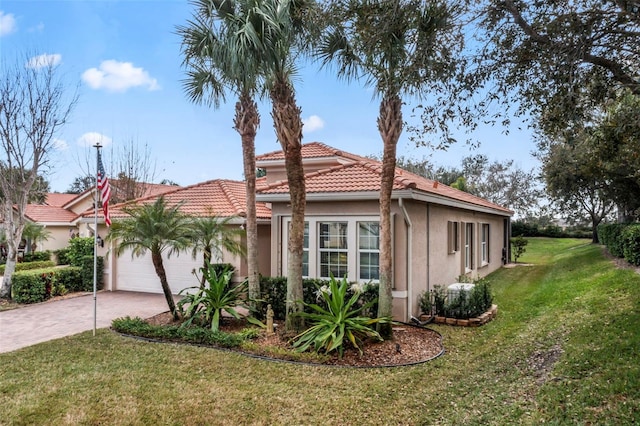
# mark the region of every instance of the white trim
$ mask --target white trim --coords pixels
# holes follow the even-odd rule
[[[408,292],[406,291],[399,291],[393,290],[392,293],[392,297],[395,298],[401,299],[403,298],[407,298],[408,296]]]

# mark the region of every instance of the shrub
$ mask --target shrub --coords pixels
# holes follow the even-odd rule
[[[56,264],[59,265],[70,265],[71,263],[69,256],[70,249],[67,247],[68,248],[64,248],[57,250],[53,252],[56,258]]]
[[[266,318],[266,308],[268,304],[271,304],[274,314],[274,319],[279,320],[284,320],[286,313],[286,290],[287,282],[286,277],[261,277],[260,282],[262,309],[255,315],[262,319]],[[358,306],[363,306],[372,301],[373,303],[369,305],[363,310],[362,314],[373,318],[377,315],[378,284],[374,283],[360,284],[353,283],[348,289],[346,297],[351,297],[357,286],[361,296],[358,300]],[[319,295],[318,290],[324,286],[328,286],[329,281],[320,279],[303,279],[303,302],[309,305],[313,303],[323,305],[324,301]],[[311,312],[310,308],[306,307],[305,312]]]
[[[50,261],[51,259],[51,252],[49,251],[39,251],[41,252],[36,252],[28,253],[24,255],[23,262],[31,262],[46,261]]]
[[[634,265],[640,266],[640,224],[634,224],[624,228],[621,238],[623,242],[623,253],[625,260]]]
[[[12,298],[15,302],[24,304],[37,303],[44,301],[50,297],[50,292],[51,288],[47,289],[47,281],[43,276],[42,272],[38,273],[31,271],[27,271],[23,272],[17,272],[12,275]]]
[[[80,265],[75,265],[81,267],[82,283],[82,287],[79,291],[93,291],[94,263],[94,258],[92,253],[91,255],[83,256]],[[104,259],[100,255],[97,259],[96,275],[97,287],[100,291],[103,287],[103,279]]]
[[[69,264],[73,266],[82,266],[84,257],[88,256],[92,257],[94,253],[94,238],[90,237],[76,237],[69,240],[69,244],[67,256],[69,261]]]
[[[471,291],[460,291],[453,300],[448,300],[446,289],[442,286],[436,285],[432,291],[433,304],[435,315],[461,319],[466,319],[479,316],[490,309],[493,302],[493,298],[488,281],[484,279],[479,279],[475,284]]]
[[[376,324],[390,322],[391,318],[371,318],[361,315],[362,311],[367,308],[367,304],[358,307],[357,302],[361,294],[356,290],[352,296],[347,299],[347,291],[351,286],[345,277],[339,281],[332,277],[327,288],[320,288],[320,295],[327,307],[323,307],[318,304],[303,304],[311,309],[312,313],[304,312],[298,313],[311,324],[309,328],[298,335],[294,339],[294,348],[299,352],[303,352],[309,349],[319,352],[329,353],[337,350],[341,357],[344,351],[345,339],[362,354],[360,346],[362,339],[369,338],[382,339],[378,332],[371,327]]]
[[[609,223],[607,224],[602,224],[598,226],[598,237],[601,244],[605,245],[612,256],[619,257],[624,257],[624,241],[623,236],[624,230],[631,224]]]
[[[15,268],[15,272],[30,270],[47,268],[55,266],[55,262],[48,260],[50,261],[42,261],[23,263],[16,263]],[[5,271],[6,265],[0,265],[0,274],[3,275]]]
[[[226,312],[238,320],[241,316],[235,308],[240,307],[246,308],[243,298],[249,284],[245,281],[237,286],[229,286],[233,270],[226,267],[219,275],[216,271],[216,266],[208,263],[207,268],[203,267],[201,271],[208,286],[200,287],[192,287],[183,290],[179,293],[195,289],[196,293],[187,293],[178,303],[179,310],[187,320],[182,326],[187,326],[195,321],[210,327],[212,331],[218,331],[222,311]],[[183,309],[185,305],[189,305],[187,309]]]
[[[70,266],[55,269],[57,281],[63,284],[69,292],[89,291],[93,288],[88,289],[83,285],[82,274],[82,268],[78,267]]]

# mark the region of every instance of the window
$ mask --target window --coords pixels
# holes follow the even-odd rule
[[[303,277],[309,277],[309,223],[305,221],[304,226],[303,248],[302,273]]]
[[[473,223],[465,223],[465,235],[464,256],[464,260],[465,270],[469,271],[473,269]]]
[[[448,253],[454,253],[459,251],[459,222],[448,221],[447,224],[448,246]]]
[[[481,224],[481,261],[483,265],[488,264],[489,262],[489,224]]]
[[[347,275],[348,269],[348,256],[347,233],[348,226],[346,222],[321,222],[318,224],[319,234],[320,277],[324,278],[328,278],[332,275],[337,278],[341,278]]]
[[[378,222],[358,222],[359,273],[358,280],[379,280],[379,233],[380,231]]]

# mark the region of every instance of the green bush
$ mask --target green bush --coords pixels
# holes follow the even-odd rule
[[[12,298],[15,302],[27,304],[41,302],[47,300],[50,295],[50,288],[47,292],[47,282],[42,275],[42,273],[35,273],[32,271],[14,273],[12,277]]]
[[[69,256],[70,249],[68,247],[57,250],[53,252],[56,258],[56,261],[57,265],[70,265],[71,263]]]
[[[88,256],[93,257],[94,251],[94,238],[90,237],[75,237],[77,238],[72,238],[69,242],[68,252],[67,255],[70,265],[75,266],[83,266],[83,257]]]
[[[40,251],[38,252],[28,253],[24,255],[23,262],[31,262],[46,261],[50,261],[51,259],[51,252],[49,251]]]
[[[91,291],[93,287],[87,288],[83,285],[82,274],[82,268],[78,267],[70,266],[60,268],[56,268],[55,270],[58,282],[62,283],[69,292]]]
[[[35,303],[44,301],[48,299],[52,296],[64,294],[68,292],[83,291],[90,291],[92,287],[86,288],[83,286],[80,267],[64,267],[62,268],[51,268],[27,270],[14,273],[12,277],[12,298],[18,303]]]
[[[609,253],[613,256],[622,258],[624,255],[624,246],[623,231],[631,224],[611,223],[603,224],[598,226],[598,234],[599,242],[607,247]]]
[[[55,266],[55,262],[49,260],[47,261],[41,261],[24,263],[16,263],[15,268],[15,272],[22,271],[30,270],[47,268]],[[0,265],[0,275],[4,275],[6,265]]]
[[[484,279],[479,279],[475,284],[471,291],[460,291],[453,300],[449,300],[444,286],[436,285],[432,291],[433,304],[435,315],[460,319],[467,319],[477,317],[489,310],[493,302],[493,297],[491,293],[489,283]]]
[[[245,341],[251,337],[251,333],[227,333],[220,331],[213,331],[209,328],[195,327],[196,326],[183,327],[176,325],[163,326],[159,325],[152,325],[140,318],[125,317],[116,319],[112,321],[112,328],[118,332],[135,336],[157,339],[180,341],[197,344],[202,344],[213,345],[230,348],[239,346]]]
[[[621,239],[623,240],[623,253],[625,260],[634,265],[640,266],[640,224],[634,224],[624,228]]]
[[[82,257],[80,265],[75,265],[81,267],[82,275],[82,289],[77,291],[93,291],[94,261],[93,254]],[[97,259],[96,275],[97,283],[97,289],[100,290],[103,288],[103,278],[104,260],[100,255]]]
[[[266,316],[267,305],[271,304],[274,314],[274,319],[279,320],[284,320],[286,313],[286,301],[287,281],[286,277],[260,277],[261,301],[261,311],[255,315],[263,320]],[[358,306],[363,306],[372,301],[362,313],[362,314],[374,319],[377,315],[378,284],[372,283],[367,284],[358,285],[361,296],[358,300]],[[319,279],[303,279],[303,302],[308,305],[316,303],[322,306],[324,302],[320,296],[319,289],[328,285],[330,281]],[[347,297],[351,297],[356,286],[353,283],[347,291]],[[305,308],[305,312],[311,312],[310,308]]]

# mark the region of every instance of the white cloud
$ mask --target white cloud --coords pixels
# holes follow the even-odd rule
[[[160,88],[156,79],[150,77],[147,71],[140,67],[134,67],[131,62],[121,62],[113,60],[105,60],[100,64],[99,68],[91,68],[87,70],[81,75],[84,82],[94,89],[103,89],[114,92],[123,92],[133,87],[145,87],[149,90],[157,90]]]
[[[54,138],[53,141],[53,145],[55,150],[60,151],[64,151],[68,149],[69,147],[66,141],[61,139]]]
[[[324,122],[319,116],[315,115],[311,115],[311,116],[303,120],[304,129],[305,133],[310,133],[323,128],[324,126]]]
[[[109,137],[96,132],[89,132],[82,135],[77,141],[78,145],[86,147],[92,147],[98,143],[104,146],[110,145],[112,143],[112,139]]]
[[[27,63],[25,67],[37,69],[49,66],[54,66],[60,63],[62,58],[60,54],[43,54],[30,58]]]
[[[17,23],[13,14],[6,14],[2,11],[0,11],[0,36],[8,35],[17,30]]]

